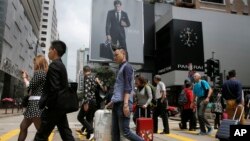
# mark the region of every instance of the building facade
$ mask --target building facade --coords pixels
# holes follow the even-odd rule
[[[51,41],[59,39],[59,36],[57,28],[57,18],[56,9],[55,0],[42,0],[42,11],[40,27],[39,36],[39,41],[43,47],[43,51],[47,59],[48,59],[48,53],[51,42]]]
[[[41,6],[41,1],[20,0],[0,0],[0,12],[1,16],[0,21],[0,99],[7,97],[15,98],[20,97],[24,94],[23,85],[21,77],[21,70],[26,70],[31,77],[33,73],[33,59],[36,53],[39,53],[39,45],[37,45],[39,27]]]

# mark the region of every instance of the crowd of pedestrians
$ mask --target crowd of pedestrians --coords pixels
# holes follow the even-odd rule
[[[95,113],[98,109],[105,108],[112,108],[112,124],[111,135],[112,141],[119,141],[125,138],[134,141],[144,141],[142,137],[131,131],[130,126],[130,119],[132,114],[134,123],[137,124],[136,120],[141,116],[153,119],[153,124],[152,131],[158,134],[158,116],[162,118],[163,128],[161,134],[170,134],[167,111],[168,101],[166,86],[162,80],[160,75],[155,75],[153,79],[156,86],[154,91],[145,78],[141,75],[135,75],[132,66],[127,60],[127,52],[123,49],[118,47],[114,49],[114,60],[119,66],[113,86],[112,94],[107,95],[106,98],[100,99],[100,92],[107,94],[111,89],[107,87],[103,80],[94,75],[90,66],[84,66],[83,71],[84,77],[83,98],[77,118],[83,127],[77,131],[86,136],[88,140],[94,140],[94,131],[93,122]],[[52,42],[49,50],[48,57],[52,61],[49,66],[44,56],[39,55],[34,58],[34,74],[32,78],[29,77],[27,72],[24,69],[22,75],[24,83],[28,89],[29,97],[28,105],[24,113],[24,118],[20,125],[20,131],[18,141],[25,141],[27,134],[28,128],[33,122],[37,130],[34,141],[47,141],[49,136],[53,129],[57,126],[62,140],[69,141],[74,141],[73,135],[68,123],[67,112],[60,108],[57,100],[59,96],[67,92],[68,84],[67,70],[62,62],[61,58],[66,51],[66,44],[58,40]],[[228,72],[228,78],[222,86],[221,92],[212,92],[214,91],[206,80],[202,80],[202,76],[197,72],[193,74],[192,78],[193,82],[189,80],[185,80],[183,90],[187,98],[186,103],[182,105],[181,112],[181,116],[180,129],[188,129],[187,123],[189,120],[189,130],[194,131],[197,129],[196,120],[197,115],[200,128],[198,135],[206,135],[211,133],[213,128],[205,116],[206,107],[210,101],[211,97],[215,95],[215,101],[221,103],[221,112],[214,112],[216,116],[214,124],[214,128],[219,128],[222,113],[225,112],[228,114],[228,118],[232,118],[235,110],[238,105],[245,105],[245,110],[246,116],[243,115],[240,120],[240,124],[245,124],[245,120],[249,115],[249,95],[244,96],[241,83],[236,78],[236,72],[233,70]],[[243,108],[240,109],[235,116],[239,116]],[[136,105],[135,111],[132,112],[133,105]],[[106,103],[104,107],[99,103]]]

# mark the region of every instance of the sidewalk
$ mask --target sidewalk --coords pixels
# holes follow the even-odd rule
[[[23,109],[19,109],[19,112],[17,108],[13,108],[12,110],[12,108],[8,108],[7,110],[4,108],[0,108],[0,118],[13,116],[22,115],[24,110],[24,107]]]

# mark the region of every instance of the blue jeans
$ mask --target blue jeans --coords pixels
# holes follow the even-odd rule
[[[131,132],[130,129],[129,125],[130,121],[130,115],[129,117],[125,117],[123,113],[123,102],[117,102],[119,103],[114,103],[112,111],[112,141],[120,141],[120,133],[126,138],[129,140],[134,141],[144,141],[141,137]]]

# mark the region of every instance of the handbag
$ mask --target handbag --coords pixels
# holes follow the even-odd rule
[[[222,113],[223,109],[222,111],[222,107],[221,103],[217,102],[213,103],[211,110],[212,113]]]
[[[113,52],[112,47],[110,42],[106,41],[105,43],[101,43],[100,46],[100,57],[112,60],[114,59],[113,54]]]
[[[21,107],[27,107],[28,105],[30,95],[27,95],[23,97],[21,105],[23,106]]]
[[[221,101],[221,97],[222,96],[218,97],[215,103],[214,102],[211,108],[211,112],[214,113],[222,113],[223,111],[222,105],[220,101]]]
[[[57,100],[57,108],[64,112],[69,113],[77,111],[79,107],[79,103],[77,93],[77,87],[78,83],[72,82],[70,83],[69,84],[69,88],[67,89],[63,92],[58,95]]]

